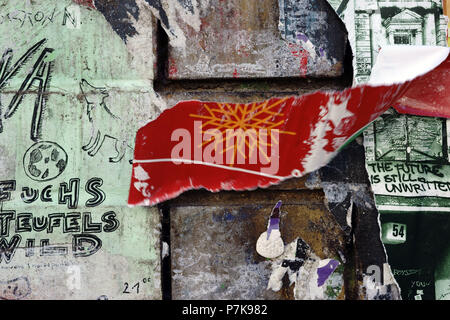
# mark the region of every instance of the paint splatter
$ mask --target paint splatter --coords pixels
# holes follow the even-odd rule
[[[321,261],[317,270],[318,277],[318,281],[317,283],[319,287],[323,285],[325,282],[340,264],[339,262],[333,259],[327,259]],[[326,263],[327,264],[321,267],[320,266],[321,264],[325,264]]]
[[[178,70],[177,71],[176,61],[172,58],[170,58],[169,61],[169,69],[168,67],[169,76],[173,76],[177,74]]]

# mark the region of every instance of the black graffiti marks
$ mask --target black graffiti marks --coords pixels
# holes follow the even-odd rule
[[[53,180],[61,174],[67,166],[68,158],[67,154],[63,148],[54,142],[46,141],[36,143],[29,148],[24,155],[23,162],[24,169],[27,176],[36,181],[46,181]]]
[[[86,257],[91,255],[97,252],[102,246],[102,241],[97,237],[93,235],[87,235],[81,234],[79,235],[74,235],[73,238],[72,249],[74,257]]]
[[[88,207],[93,207],[97,206],[103,202],[106,198],[105,192],[99,188],[103,185],[103,180],[95,177],[90,179],[87,183],[85,187],[85,191],[94,197],[88,200],[87,200],[85,205]]]
[[[134,293],[138,294],[143,291],[140,291],[141,284],[141,282],[143,287],[146,284],[150,284],[152,279],[150,278],[152,277],[146,277],[142,279],[142,280],[134,282],[124,282],[124,290],[121,292],[124,294],[130,294]]]
[[[390,194],[402,194],[409,193],[419,195],[429,192],[450,192],[450,183],[444,179],[444,169],[442,165],[406,162],[397,162],[379,161],[377,162],[368,162],[367,165],[370,169],[370,180],[372,184],[379,184],[384,186],[384,190]]]
[[[4,202],[2,201],[7,201],[11,200],[11,191],[15,191],[16,189],[16,181],[14,180],[9,180],[5,181],[0,181],[0,203]]]
[[[31,289],[29,281],[27,277],[20,277],[5,281],[0,281],[0,300],[20,300],[26,297],[31,293]]]
[[[76,178],[74,178],[69,180],[69,186],[65,183],[61,183],[60,186],[58,198],[58,203],[61,204],[67,204],[68,208],[71,209],[76,209],[78,204],[79,196],[79,189],[80,179]]]
[[[59,184],[57,195],[53,195],[52,191],[53,185],[49,184],[40,189],[26,186],[22,187],[22,191],[20,195],[23,202],[27,204],[31,204],[39,199],[44,203],[57,201],[61,205],[66,204],[69,209],[76,209],[78,206],[80,195],[81,184],[79,178],[71,178],[68,183],[64,182]],[[103,184],[103,180],[97,177],[93,177],[86,182],[85,187],[85,192],[91,197],[85,201],[85,206],[90,208],[95,207],[104,202],[106,198],[106,194],[101,188]],[[10,194],[5,191],[13,191],[13,182],[9,181],[0,182],[0,199],[10,197]],[[14,191],[15,189],[15,180],[14,182]],[[3,183],[3,189],[1,183]]]
[[[73,235],[72,242],[72,253],[74,257],[87,257],[96,253],[102,246],[102,242],[97,236],[90,234],[79,234]],[[50,239],[43,239],[40,241],[39,252],[39,256],[64,256],[68,255],[69,251],[69,246],[65,245],[60,245],[50,244]],[[26,257],[30,257],[35,255],[35,239],[27,239],[26,244]]]
[[[28,212],[21,212],[16,214],[16,210],[4,210],[4,203],[11,200],[11,192],[16,191],[16,181],[12,180],[0,181],[0,262],[10,263],[22,242],[26,257],[30,257],[36,254],[43,256],[64,256],[69,254],[70,246],[74,257],[87,257],[96,253],[102,246],[102,240],[94,234],[115,232],[119,227],[120,223],[115,212],[111,211],[104,212],[100,217],[95,218],[91,212],[55,212],[45,215]],[[74,209],[78,206],[80,190],[80,179],[74,178],[67,183],[63,182],[59,186],[56,200],[58,204],[67,205],[69,209]],[[94,207],[100,205],[107,198],[101,187],[103,183],[102,179],[95,177],[88,180],[85,185],[85,192],[91,196],[86,202],[86,207]],[[22,188],[21,198],[26,203],[31,203],[39,199],[44,202],[53,202],[54,198],[51,192],[53,185],[46,185],[42,190],[26,187]],[[72,245],[58,244],[51,244],[48,235],[39,240],[31,238],[22,239],[25,233],[43,233],[47,235],[52,234],[57,231],[72,235]],[[39,241],[38,254],[36,246]]]
[[[0,238],[0,263],[3,259],[7,263],[9,263],[12,259],[22,239],[21,235],[13,235],[9,241],[5,238]]]
[[[296,273],[309,257],[310,248],[308,244],[301,238],[298,238],[297,241],[296,251],[295,258],[294,260],[289,260],[287,259],[282,261],[282,267],[289,267],[290,270]]]
[[[46,99],[45,93],[49,83],[52,63],[45,61],[53,50],[54,49],[45,48],[36,62],[33,67],[32,72],[29,73],[10,103],[5,113],[4,119],[12,117],[17,110],[25,94],[35,82],[38,82],[38,96],[36,97],[31,126],[30,137],[33,141],[37,141],[40,136],[43,112],[44,110]]]
[[[102,13],[106,20],[111,26],[114,31],[119,35],[122,40],[126,43],[128,37],[132,37],[138,33],[129,17],[131,15],[137,21],[139,17],[139,8],[135,0],[123,0],[119,1],[99,0],[95,0],[95,8]]]
[[[57,228],[64,234],[80,232],[84,234],[107,232],[113,232],[119,227],[119,223],[116,217],[116,213],[113,211],[107,211],[101,217],[101,222],[96,222],[93,220],[91,212],[84,212],[52,213],[45,216],[35,216],[31,213],[21,213],[14,217],[14,215],[7,217],[11,219],[4,219],[7,223],[3,225],[4,232],[9,234],[10,230],[14,229],[15,234],[30,232],[44,232],[51,235]],[[1,218],[5,218],[2,214]]]
[[[140,10],[135,0],[123,0],[119,1],[101,0],[95,0],[95,7],[102,13],[106,20],[125,43],[127,42],[127,38],[135,36],[138,32],[129,18],[131,15],[136,21],[139,20]],[[166,1],[156,0],[144,0],[150,6],[157,17],[160,21],[166,31],[170,32],[172,36],[176,36],[170,23],[171,22],[166,11],[172,3]],[[194,5],[192,0],[177,0],[178,4],[183,10],[185,14],[194,14]]]
[[[27,187],[23,187],[22,190],[21,197],[24,202],[28,204],[32,203],[37,200],[37,199],[39,196],[38,190],[31,188]]]
[[[71,29],[79,27],[81,23],[80,10],[78,6],[74,5],[70,5],[62,10],[62,8],[50,8],[46,11],[45,9],[28,11],[20,9],[16,9],[5,13],[0,13],[0,25],[6,24],[8,23],[12,25],[11,28],[20,28],[24,27],[33,28],[44,28],[52,24],[57,25],[65,26]]]
[[[50,245],[50,240],[48,239],[42,239],[40,242],[40,255],[43,256],[63,256],[67,255],[68,251],[68,250],[67,246],[54,245]],[[31,256],[34,254],[34,248],[28,248],[27,254]]]
[[[31,11],[27,11],[20,9],[15,10],[4,14],[0,14],[0,25],[8,22],[13,23],[20,27],[27,25],[34,26],[44,26],[45,24],[54,23],[55,18],[58,14],[55,8],[49,10],[45,12],[41,10]]]
[[[43,216],[35,216],[31,213],[20,213],[16,215],[5,216],[4,212],[0,214],[0,219],[4,220],[2,231],[5,237],[13,230],[16,234],[20,234],[30,232],[44,232],[47,234],[52,234],[58,229],[64,234],[80,233],[85,234],[89,234],[105,232],[108,233],[116,231],[120,225],[117,215],[114,211],[107,211],[101,215],[100,221],[95,221],[92,216],[92,212],[83,212],[53,213]]]
[[[95,156],[101,148],[106,138],[107,137],[115,141],[116,156],[109,157],[109,162],[116,163],[122,160],[126,152],[127,148],[133,149],[128,142],[131,138],[130,136],[125,137],[118,131],[122,130],[123,125],[121,119],[112,113],[105,100],[109,95],[109,94],[105,87],[97,87],[93,86],[83,78],[80,83],[80,87],[82,95],[85,101],[86,113],[88,117],[89,121],[92,125],[92,134],[88,143],[82,147],[82,150],[86,151],[89,156]]]
[[[52,213],[45,216],[35,216],[31,213],[20,213],[16,216],[15,212],[10,212],[0,211],[1,236],[0,239],[0,262],[10,263],[13,258],[16,251],[22,241],[22,234],[32,232],[39,233],[52,234],[58,229],[64,234],[72,234],[72,253],[74,257],[85,257],[95,254],[102,246],[102,240],[95,234],[99,234],[103,232],[110,233],[115,231],[119,228],[120,224],[115,211],[109,211],[102,214],[99,222],[94,220],[91,212],[84,212]],[[51,244],[49,238],[45,237],[39,241],[39,256],[65,256],[69,254],[69,246],[62,244]],[[30,257],[36,254],[36,238],[29,238],[24,241],[25,256]],[[11,232],[15,232],[9,240],[7,238]]]
[[[62,25],[71,28],[76,28],[81,24],[79,11],[77,12],[73,12],[67,8],[65,8],[63,18]]]
[[[10,67],[11,61],[13,57],[13,49],[8,49],[4,52],[1,60],[0,61],[0,88],[4,88],[3,87],[11,77],[13,77],[31,56],[33,56],[46,40],[44,39],[34,45],[29,49],[27,51],[12,67]]]
[[[3,203],[11,200],[11,192],[16,190],[16,180],[9,180],[7,181],[0,181],[0,237],[9,237],[9,231],[7,227],[9,221],[13,218],[15,214],[15,210],[7,210],[3,209]],[[8,244],[5,240],[0,242],[0,252],[5,252],[6,256],[10,250],[6,250],[8,248],[15,248],[17,240],[17,239],[12,238]],[[4,251],[3,248],[6,248]]]
[[[158,0],[145,0],[157,13],[158,18],[166,31],[170,32],[172,36],[176,36],[173,30],[171,22],[168,15],[166,11],[167,9],[167,4],[164,4],[164,1]],[[184,11],[184,14],[194,14],[195,10],[194,6],[191,0],[177,0],[178,3]],[[170,2],[168,5],[171,6]]]
[[[27,74],[20,87],[15,93],[3,115],[2,105],[0,103],[0,133],[3,132],[2,118],[6,120],[10,118],[15,114],[23,99],[24,95],[29,91],[32,86],[37,84],[37,95],[35,102],[32,118],[30,133],[30,139],[37,142],[40,137],[43,113],[45,109],[47,94],[47,90],[49,86],[51,75],[51,71],[53,64],[50,60],[50,55],[54,50],[50,48],[44,48],[29,72]],[[46,41],[46,39],[42,39],[25,52],[17,62],[11,66],[11,62],[13,57],[13,49],[8,49],[4,52],[0,62],[0,92],[8,82],[17,74],[19,70],[25,66],[30,58],[35,55]]]

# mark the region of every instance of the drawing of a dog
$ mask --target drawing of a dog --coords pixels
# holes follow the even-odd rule
[[[88,153],[89,156],[95,156],[102,146],[106,137],[115,140],[115,148],[117,153],[114,157],[110,157],[108,161],[115,163],[119,162],[124,157],[127,147],[132,148],[128,143],[128,138],[121,137],[120,131],[125,129],[121,119],[112,113],[104,100],[110,95],[105,87],[96,87],[91,85],[83,78],[80,83],[80,88],[84,99],[86,103],[86,111],[89,121],[92,125],[92,131],[90,139],[88,143],[81,148]]]

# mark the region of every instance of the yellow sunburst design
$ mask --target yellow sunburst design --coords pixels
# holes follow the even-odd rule
[[[275,117],[283,116],[283,113],[272,111],[272,109],[289,99],[285,98],[277,101],[269,105],[269,100],[259,104],[255,103],[245,104],[235,104],[234,107],[227,103],[216,103],[216,106],[209,106],[206,104],[203,105],[210,115],[204,115],[190,114],[190,117],[206,120],[206,122],[202,122],[201,130],[202,134],[206,133],[209,125],[208,130],[213,129],[219,130],[221,134],[221,139],[218,139],[214,136],[197,147],[203,147],[214,142],[214,147],[217,151],[217,145],[223,143],[227,146],[227,138],[236,138],[237,143],[227,147],[222,149],[222,154],[234,147],[233,157],[230,164],[232,166],[235,162],[238,151],[246,160],[245,149],[246,145],[249,149],[249,154],[254,151],[254,147],[269,161],[269,157],[265,151],[273,143],[279,143],[272,133],[274,129],[280,134],[296,135],[296,132],[283,131],[278,129],[285,121],[284,119],[276,122],[272,122]],[[234,130],[234,134],[231,136],[226,134],[228,128]],[[256,135],[248,134],[251,129],[255,130]],[[260,134],[267,135],[261,140]],[[260,131],[260,129],[266,129],[266,134],[264,130]],[[270,137],[271,143],[267,143]],[[246,136],[249,138],[247,142]]]

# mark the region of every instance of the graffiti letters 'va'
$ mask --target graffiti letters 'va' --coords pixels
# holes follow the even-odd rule
[[[0,105],[0,133],[3,132],[2,120],[11,118],[15,113],[23,100],[24,94],[26,94],[32,85],[37,84],[37,95],[34,106],[31,125],[30,136],[31,140],[37,141],[40,137],[42,122],[42,118],[45,107],[47,89],[49,85],[52,66],[52,62],[47,57],[55,50],[50,48],[44,48],[25,78],[3,113],[1,102]],[[29,48],[11,67],[13,56],[13,49],[8,49],[4,52],[0,62],[0,92],[4,87],[19,71],[40,49],[47,40],[43,39]]]

